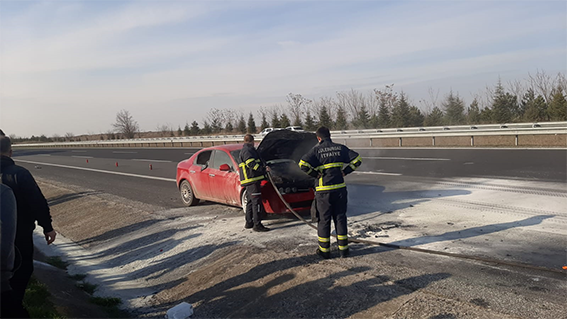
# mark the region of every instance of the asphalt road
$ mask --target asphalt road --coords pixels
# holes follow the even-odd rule
[[[134,148],[112,149],[15,149],[13,158],[36,175],[48,179],[94,189],[150,204],[159,205],[167,208],[182,207],[174,183],[177,163],[189,157],[199,150],[194,148],[158,149],[138,149]],[[382,149],[378,150],[363,149],[358,150],[363,157],[363,163],[358,172],[367,172],[372,174],[356,176],[356,181],[368,184],[382,185],[392,179],[407,178],[419,180],[420,177],[439,178],[461,178],[472,177],[514,179],[549,182],[565,182],[567,178],[567,154],[566,150],[458,149]],[[119,175],[115,173],[122,173],[146,176],[147,178]],[[50,166],[50,164],[62,165],[67,167]],[[89,171],[84,169],[92,169],[100,171]]]
[[[347,178],[349,194],[349,235],[363,239],[453,254],[459,254],[509,263],[532,265],[552,270],[553,286],[549,293],[558,292],[563,288],[558,272],[565,263],[567,212],[566,154],[565,150],[504,150],[398,149],[376,150],[359,150],[364,160],[363,166]],[[72,184],[86,192],[117,195],[116,200],[126,199],[151,205],[156,209],[138,208],[127,214],[116,209],[120,204],[114,202],[112,212],[99,208],[100,200],[87,196],[95,205],[53,205],[60,219],[62,233],[71,238],[88,236],[80,216],[97,216],[98,223],[125,223],[121,229],[141,228],[135,232],[113,230],[106,233],[116,237],[111,240],[105,235],[88,248],[105,257],[98,264],[114,269],[131,269],[133,279],[152,278],[160,288],[164,279],[152,273],[163,270],[159,263],[145,261],[154,258],[155,249],[141,249],[147,246],[164,248],[159,254],[169,269],[167,280],[178,280],[176,276],[186,275],[189,253],[180,253],[194,248],[198,255],[212,253],[219,248],[209,243],[232,243],[236,238],[255,246],[265,245],[256,240],[281,240],[286,243],[300,235],[302,241],[315,243],[313,230],[301,223],[288,220],[268,219],[265,224],[274,229],[267,237],[242,232],[242,215],[237,210],[221,205],[203,205],[179,209],[182,205],[174,181],[177,162],[192,155],[197,149],[74,149],[40,150],[15,150],[14,159],[44,183],[56,182],[52,193]],[[496,280],[506,283],[516,280],[543,280],[536,270],[520,267],[522,279],[515,278],[517,270],[496,275],[491,279],[476,279],[480,271],[475,263],[466,262],[459,258],[437,257],[426,253],[418,260],[413,254],[398,259],[390,257],[385,264],[392,264],[392,273],[398,272],[396,265],[411,265],[412,269],[452,269],[465,282],[448,286],[474,285],[474,294],[467,298],[473,300],[486,297],[485,287]],[[513,293],[528,299],[532,290],[543,291],[541,287],[527,286],[526,291]],[[367,248],[355,245],[355,262]],[[494,302],[511,288],[503,287],[495,293]],[[183,228],[188,221],[197,223],[198,227]],[[131,222],[140,215],[151,220]],[[121,243],[121,251],[114,248],[115,243]],[[166,242],[154,243],[156,236]],[[470,273],[461,274],[468,267],[472,267]],[[522,309],[523,301],[513,309]]]

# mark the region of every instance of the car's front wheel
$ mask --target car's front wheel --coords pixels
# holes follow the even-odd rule
[[[184,180],[180,185],[180,192],[181,198],[183,202],[186,206],[193,206],[198,204],[199,203],[199,199],[195,197],[194,193],[190,184],[187,180]]]

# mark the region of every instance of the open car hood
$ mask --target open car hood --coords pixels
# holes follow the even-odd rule
[[[292,159],[297,163],[310,149],[318,143],[315,133],[307,132],[300,132],[288,130],[277,130],[269,133],[264,137],[257,148],[259,154],[265,162],[277,159]]]

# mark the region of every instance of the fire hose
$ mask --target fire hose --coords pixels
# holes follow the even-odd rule
[[[430,254],[477,261],[502,265],[525,268],[529,269],[552,272],[559,273],[564,273],[564,270],[531,265],[517,262],[505,261],[484,257],[472,256],[463,254],[437,251],[433,250],[387,243],[380,242],[352,237],[348,236],[348,242],[360,243],[375,246],[381,246],[395,249],[412,251]],[[268,178],[277,195],[291,213],[301,221],[317,231],[317,227],[297,213],[285,199],[276,186],[272,178],[270,171],[267,171]],[[336,238],[336,234],[331,236]]]

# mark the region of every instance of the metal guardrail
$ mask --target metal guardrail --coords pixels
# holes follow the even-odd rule
[[[439,137],[444,136],[448,137],[469,136],[497,136],[522,135],[567,134],[567,122],[547,122],[545,123],[528,123],[473,125],[422,127],[375,129],[335,131],[331,131],[332,137],[340,139],[395,138],[428,137]],[[98,145],[96,146],[111,145],[149,144],[156,143],[187,143],[194,142],[198,143],[223,142],[240,142],[244,135],[219,135],[217,136],[199,136],[177,137],[147,138],[110,140],[98,140],[88,141],[14,144],[14,147],[32,147],[36,146],[47,147],[65,146],[67,147],[75,145],[80,146]],[[256,133],[255,138],[259,140],[262,139],[262,135]]]

